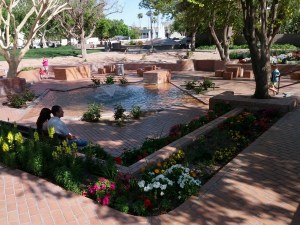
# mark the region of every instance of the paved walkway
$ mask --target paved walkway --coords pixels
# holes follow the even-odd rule
[[[300,140],[299,136],[300,130],[300,107],[287,114],[279,121],[215,175],[210,181],[203,186],[198,196],[192,197],[182,205],[167,214],[148,218],[126,215],[107,207],[97,205],[90,199],[70,193],[53,184],[24,172],[7,168],[0,166],[0,224],[6,225],[21,224],[63,224],[134,225],[219,225],[223,224],[230,225],[240,224],[251,225],[275,224],[280,225],[300,225]],[[300,89],[290,87],[289,91],[296,93]],[[238,86],[242,90],[242,83]],[[231,87],[235,86],[231,82]]]

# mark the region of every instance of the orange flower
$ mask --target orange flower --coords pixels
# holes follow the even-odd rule
[[[161,167],[161,163],[159,163],[158,162],[157,167]]]
[[[157,174],[161,171],[158,169],[156,169],[153,171]]]

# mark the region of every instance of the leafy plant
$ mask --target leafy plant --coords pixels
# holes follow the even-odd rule
[[[31,101],[35,98],[35,94],[34,91],[30,90],[31,89],[26,89],[22,94],[24,99],[26,100],[24,101]]]
[[[132,105],[131,113],[134,119],[139,119],[141,115],[142,111],[141,112],[141,107],[136,105],[134,105],[133,107]]]
[[[114,80],[113,76],[109,75],[110,76],[106,76],[105,83],[108,84],[114,84]]]
[[[8,103],[11,107],[16,108],[21,108],[26,105],[26,99],[22,96],[24,95],[18,94],[8,94],[7,97]]]
[[[101,109],[101,105],[100,105],[96,103],[93,103],[88,105],[88,109],[87,112],[84,113],[82,117],[82,120],[85,121],[91,122],[95,122],[99,121],[99,120],[101,116],[101,112],[100,114]]]
[[[195,88],[194,87],[196,86],[196,81],[185,81],[185,87],[187,90],[191,90]]]
[[[28,71],[38,69],[37,67],[24,67],[20,70],[23,71]]]
[[[203,86],[204,90],[208,90],[206,89],[211,88],[215,85],[214,84],[211,79],[207,78],[204,78],[203,82],[202,82],[201,86]]]
[[[121,120],[123,121],[125,117],[125,116],[124,112],[126,111],[123,107],[122,105],[118,104],[116,106],[115,104],[114,111],[115,109],[114,115],[114,119],[117,120]]]
[[[101,80],[97,78],[93,78],[90,80],[92,80],[94,84],[98,86],[99,85],[101,84]]]
[[[126,76],[124,76],[119,79],[119,80],[121,84],[127,84],[128,82],[128,80],[124,77]]]

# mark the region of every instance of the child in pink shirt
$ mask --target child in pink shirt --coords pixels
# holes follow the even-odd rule
[[[48,59],[44,57],[42,63],[45,75],[48,77]]]

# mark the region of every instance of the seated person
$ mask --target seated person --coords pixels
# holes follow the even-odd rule
[[[48,129],[52,127],[54,128],[56,134],[60,135],[67,138],[69,142],[69,144],[76,143],[77,146],[79,147],[83,147],[87,145],[89,143],[85,140],[84,140],[77,138],[69,132],[69,130],[66,125],[60,118],[64,116],[64,112],[62,108],[63,107],[57,106],[59,105],[54,105],[51,110],[52,113],[54,117],[51,118],[48,122]]]
[[[45,135],[43,134],[47,133],[48,129],[48,121],[50,120],[51,116],[51,110],[48,108],[43,108],[40,112],[39,116],[36,123],[38,133],[41,135]]]

